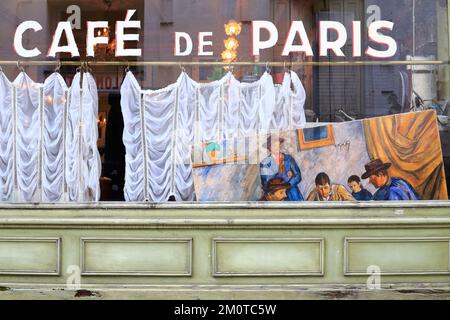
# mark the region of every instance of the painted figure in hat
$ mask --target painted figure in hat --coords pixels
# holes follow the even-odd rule
[[[302,180],[300,168],[298,166],[295,160],[292,156],[281,152],[281,145],[285,140],[282,138],[272,140],[272,136],[269,136],[266,143],[263,146],[269,150],[270,155],[261,161],[260,166],[260,173],[262,186],[263,190],[267,187],[270,180],[276,178],[282,178],[289,186],[286,192],[287,196],[286,201],[305,201],[298,187],[298,185]]]
[[[391,163],[383,163],[380,159],[375,159],[366,164],[365,167],[366,172],[362,176],[363,180],[369,178],[369,182],[375,186],[378,189],[373,196],[373,200],[383,201],[384,200],[420,200],[420,197],[411,185],[403,179],[396,177],[391,177],[387,170],[391,165]]]
[[[285,201],[287,197],[287,190],[291,187],[289,183],[287,183],[281,178],[274,178],[270,180],[269,180],[266,186],[263,187],[264,192],[264,196],[258,201]]]

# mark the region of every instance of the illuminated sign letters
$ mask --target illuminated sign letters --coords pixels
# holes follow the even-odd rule
[[[318,28],[318,54],[321,58],[331,54],[340,57],[346,57],[342,49],[348,42],[348,32],[352,34],[352,57],[362,57],[362,46],[361,21],[352,21],[352,30],[347,30],[343,24],[337,21],[319,21]],[[364,54],[369,57],[381,59],[393,57],[397,51],[397,43],[388,33],[394,30],[394,22],[372,19],[367,28],[367,36],[369,43],[365,49]],[[142,49],[138,48],[130,49],[125,46],[126,42],[139,42],[140,37],[138,33],[125,32],[126,29],[141,29],[141,20],[130,20],[137,10],[128,10],[125,19],[116,23],[116,46],[115,57],[141,57]],[[55,31],[47,56],[55,58],[58,53],[69,53],[73,57],[80,57],[79,50],[72,29],[77,27],[78,21],[72,17],[67,21],[59,22]],[[260,55],[261,51],[272,48],[278,43],[279,33],[276,25],[269,21],[255,20],[251,24],[252,46],[252,54],[256,56]],[[302,21],[292,21],[281,53],[282,57],[301,52],[310,57],[314,55],[308,34]],[[37,21],[25,21],[18,26],[14,37],[14,47],[18,55],[25,58],[39,57],[42,53],[38,48],[24,48],[23,43],[23,36],[25,32],[40,32],[44,29]],[[109,37],[101,34],[96,35],[95,30],[109,28],[108,21],[88,21],[86,33],[86,56],[95,57],[95,46],[109,43]],[[194,53],[194,44],[190,34],[184,32],[174,32],[173,56],[188,56]],[[197,33],[197,56],[213,56],[211,49],[213,45],[213,32],[202,31]],[[67,45],[60,47],[60,41],[64,34],[67,39]],[[373,44],[381,45],[374,48]]]

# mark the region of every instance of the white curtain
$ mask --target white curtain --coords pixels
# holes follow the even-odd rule
[[[83,114],[81,136],[83,140],[80,145],[83,147],[82,159],[81,164],[83,168],[81,169],[83,176],[82,182],[83,183],[80,189],[83,193],[82,201],[98,201],[100,197],[100,192],[101,192],[99,183],[101,174],[101,158],[97,148],[98,134],[98,93],[95,78],[89,73],[84,73],[82,88],[84,93],[83,96],[82,110],[81,114]]]
[[[189,78],[195,91],[195,98],[196,103],[195,108],[196,120],[195,141],[219,141],[240,136],[247,136],[261,132],[267,132],[270,127],[271,118],[274,112],[275,102],[275,90],[272,78],[269,73],[264,73],[260,79],[253,83],[242,83],[235,79],[232,73],[229,72],[220,80],[209,83],[198,83]]]
[[[13,137],[13,115],[12,111],[13,89],[12,85],[6,77],[3,72],[0,72],[0,201],[9,201],[13,199],[14,190],[13,173],[14,160],[13,158],[14,154]]]
[[[124,192],[126,201],[152,201],[157,202],[166,201],[172,194],[178,200],[190,201],[194,199],[194,193],[192,173],[190,162],[190,145],[192,144],[194,119],[193,107],[195,98],[192,83],[185,73],[181,74],[176,83],[159,90],[141,90],[132,73],[128,71],[121,88],[121,104],[124,120],[124,128],[123,139],[126,150],[126,174]]]
[[[289,101],[290,123],[287,129],[295,129],[304,127],[306,123],[306,120],[304,107],[306,99],[306,93],[303,85],[301,81],[296,73],[291,71],[290,73],[292,86],[292,90],[289,94],[290,98]]]
[[[271,131],[284,130],[289,130],[304,127],[306,122],[304,108],[306,97],[305,90],[297,74],[293,71],[284,74],[282,85],[275,85],[275,107],[270,127]]]
[[[98,129],[98,97],[96,84],[93,76],[89,73],[77,73],[74,78],[70,89],[67,116],[67,138],[65,143],[67,152],[66,174],[67,180],[67,197],[69,201],[85,202],[94,201],[98,201],[100,197],[100,190],[99,181],[101,173],[101,160],[97,149]]]
[[[56,202],[66,200],[66,181],[64,173],[66,158],[65,142],[67,137],[65,128],[67,124],[66,117],[66,105],[68,98],[69,90],[66,84],[58,73],[54,73],[44,81],[43,89],[44,103],[43,114],[44,120],[42,140],[43,146],[42,150],[43,162],[42,160],[44,174],[42,175],[43,181],[42,186],[43,190],[42,201],[47,202]]]
[[[42,85],[34,82],[22,71],[14,82],[15,104],[13,101],[14,118],[13,122],[16,128],[15,133],[16,162],[15,167],[17,168],[16,175],[16,181],[18,192],[16,200],[20,202],[39,201],[40,197],[38,186],[43,175],[42,168],[42,149],[40,144],[42,140],[42,131],[41,129],[43,120],[42,113]]]
[[[101,163],[96,144],[98,135],[97,122],[98,101],[96,83],[90,74],[84,73],[82,86],[80,86],[81,73],[77,73],[74,78],[72,88],[68,88],[60,74],[55,73],[48,77],[43,84],[34,82],[22,71],[12,84],[1,71],[0,73],[0,201],[17,202],[37,202],[98,201],[100,196],[99,181]]]
[[[125,200],[130,201],[165,201],[172,195],[178,200],[190,201],[194,199],[191,157],[191,144],[203,141],[219,141],[236,137],[268,132],[272,129],[284,130],[303,126],[305,122],[303,106],[305,101],[305,92],[300,81],[295,73],[285,73],[283,85],[284,90],[276,89],[270,74],[264,73],[260,79],[253,83],[242,83],[235,79],[232,73],[227,73],[222,79],[208,83],[197,83],[184,72],[180,75],[176,83],[159,90],[142,90],[132,73],[128,71],[121,88],[121,103],[124,120],[124,128],[123,139],[126,149]]]

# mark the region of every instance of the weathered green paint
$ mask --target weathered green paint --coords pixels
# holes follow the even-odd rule
[[[191,239],[182,239],[178,238],[170,239],[148,238],[114,238],[83,238],[81,244],[82,255],[81,268],[83,275],[134,275],[173,276],[178,275],[182,276],[191,275],[192,245]]]
[[[48,274],[59,275],[59,268],[60,238],[49,238],[35,237],[33,238],[29,237],[23,238],[15,236],[10,238],[0,237],[0,274],[9,274],[13,273],[30,274]]]
[[[34,297],[47,298],[75,298],[76,291],[66,288],[66,281],[73,273],[73,266],[80,267],[82,288],[93,292],[93,296],[85,298],[238,298],[409,298],[449,298],[450,286],[449,245],[450,233],[450,202],[404,203],[382,204],[344,204],[338,207],[333,204],[221,204],[203,205],[179,204],[161,205],[141,204],[137,205],[117,204],[57,206],[32,205],[18,206],[11,205],[0,207],[0,266],[8,269],[10,274],[0,274],[0,298]],[[369,264],[380,265],[382,290],[371,291],[366,288],[367,268]],[[58,257],[60,275],[38,275],[32,272],[39,269],[52,270]],[[22,248],[10,240],[28,238],[27,247]],[[55,242],[44,242],[45,239],[60,239],[60,257],[56,252]],[[11,269],[17,269],[17,274],[11,274]]]
[[[449,245],[450,237],[444,237],[440,238],[434,237],[426,237],[402,238],[398,237],[388,238],[373,237],[371,238],[354,238],[346,239],[344,261],[346,275],[367,274],[367,266],[376,265],[380,267],[381,274],[385,275],[390,274],[402,275],[417,274],[450,274],[449,255]]]
[[[232,238],[221,238],[213,240],[213,248],[212,255],[214,276],[267,276],[271,275],[282,276],[303,276],[323,275],[323,238],[314,239],[300,238],[274,238],[270,237],[266,239],[262,238],[244,238],[240,239]]]

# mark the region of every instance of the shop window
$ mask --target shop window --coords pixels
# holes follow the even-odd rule
[[[71,2],[35,0],[24,2],[5,0],[0,5],[1,26],[0,49],[2,60],[20,60],[10,45],[18,22],[29,19],[38,19],[46,30],[33,37],[31,32],[24,36],[24,47],[36,46],[43,52],[47,51],[57,22],[68,19],[67,7],[74,4],[81,8],[81,29],[74,29],[75,38],[83,57],[86,39],[85,26],[87,20],[107,20],[111,28],[99,31],[112,37],[108,44],[97,46],[95,59],[71,58],[66,53],[58,56],[63,62],[102,61],[124,62],[122,66],[92,66],[92,73],[97,83],[99,98],[98,146],[102,160],[102,201],[123,201],[126,168],[125,147],[122,142],[124,123],[122,113],[120,91],[128,61],[114,56],[115,22],[125,16],[126,9],[137,8],[137,18],[143,22],[139,45],[143,50],[142,57],[128,59],[134,61],[155,61],[173,63],[166,66],[137,65],[129,67],[142,89],[158,90],[176,82],[182,69],[196,82],[206,84],[222,79],[231,69],[213,65],[179,65],[183,61],[205,63],[223,62],[224,41],[227,37],[223,26],[231,19],[241,23],[241,33],[234,36],[238,42],[235,61],[262,62],[258,65],[236,66],[231,70],[237,81],[249,84],[258,82],[266,70],[264,62],[286,62],[287,67],[280,64],[269,69],[277,90],[281,90],[285,73],[292,62],[292,70],[299,78],[305,91],[304,105],[307,127],[299,129],[286,122],[286,130],[281,131],[285,153],[295,159],[303,177],[297,187],[305,200],[315,187],[315,177],[325,172],[332,182],[341,185],[351,193],[346,181],[352,174],[361,177],[371,160],[380,160],[382,164],[390,163],[391,174],[402,175],[401,166],[412,166],[414,153],[429,152],[404,142],[415,134],[428,137],[426,143],[440,145],[443,161],[429,170],[428,176],[419,181],[413,172],[404,173],[405,180],[426,196],[423,200],[440,199],[444,187],[435,181],[445,173],[448,190],[450,175],[450,124],[449,35],[449,1],[435,0],[329,0],[321,1],[273,0],[198,1],[168,0],[99,1],[76,0]],[[198,201],[208,201],[215,190],[230,189],[224,201],[259,200],[267,186],[262,186],[260,168],[269,152],[265,136],[245,143],[254,145],[258,158],[247,171],[238,171],[238,165],[252,161],[253,154],[241,155],[229,150],[224,144],[232,139],[225,135],[223,140],[200,141],[201,160],[194,165],[197,182],[202,180],[209,187],[194,195]],[[381,51],[385,47],[368,38],[368,26],[376,20],[390,20],[396,25],[390,34],[399,46],[394,56],[386,59],[376,59],[364,53],[368,45]],[[319,56],[319,23],[326,20],[336,21],[345,26],[347,39],[342,48],[343,58],[330,51],[326,56]],[[259,56],[252,56],[251,25],[252,20],[269,20],[277,27],[279,39],[271,48],[264,49]],[[291,21],[303,21],[314,55],[295,52],[286,57],[281,56]],[[173,34],[176,30],[192,35],[193,52],[185,57],[173,57]],[[406,115],[432,109],[436,115],[437,131],[432,133],[420,131],[434,121],[427,117],[421,127]],[[198,57],[198,32],[213,31],[212,56]],[[26,66],[26,71],[33,80],[41,83],[53,73],[54,66]],[[361,56],[354,56],[354,38],[353,21],[361,21]],[[63,65],[59,72],[70,87],[77,67]],[[10,80],[17,76],[16,66],[1,66]],[[236,170],[226,175],[221,175],[228,162]],[[363,178],[362,182],[373,194],[377,189]],[[392,153],[378,148],[377,140],[391,141],[382,145]],[[327,33],[331,41],[336,39],[336,34],[331,30]],[[256,93],[238,107],[249,105]],[[245,178],[245,185],[232,184]],[[381,121],[382,126],[376,130],[375,121]],[[238,188],[246,189],[241,195],[237,195]],[[301,44],[297,34],[294,44]],[[228,106],[224,100],[222,114]],[[405,149],[392,146],[396,142]],[[410,159],[411,163],[406,165],[403,159]],[[292,95],[297,94],[291,84]],[[280,174],[286,181],[288,174]],[[349,166],[353,160],[357,165]]]

